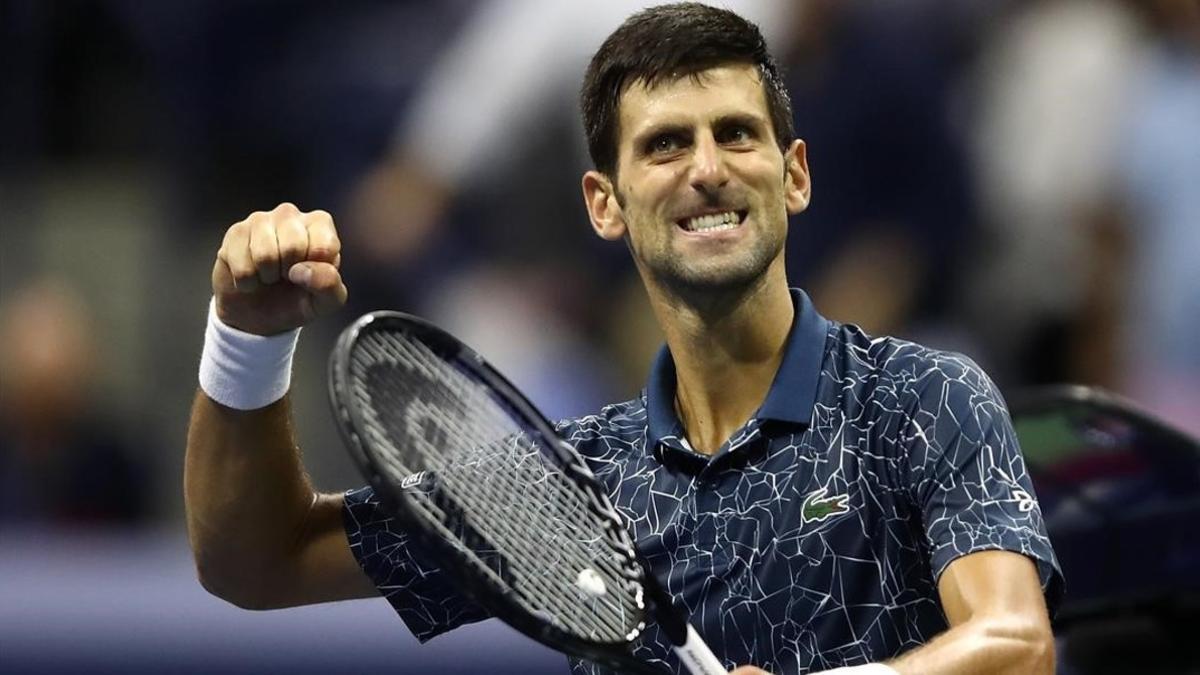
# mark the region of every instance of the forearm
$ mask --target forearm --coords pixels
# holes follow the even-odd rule
[[[965,673],[977,673],[991,675],[1026,675],[1053,674],[1055,666],[1053,637],[1048,626],[1017,617],[1009,619],[977,619],[968,621],[941,634],[925,645],[909,652],[887,663],[901,675],[935,675]]]
[[[184,476],[185,502],[189,536],[201,581],[209,591],[241,607],[260,608],[271,606],[272,586],[286,581],[288,564],[299,544],[316,495],[304,471],[292,430],[287,397],[259,410],[239,411],[219,405],[200,392],[194,403],[188,437]]]

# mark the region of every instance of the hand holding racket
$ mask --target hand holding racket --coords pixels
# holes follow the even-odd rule
[[[655,673],[661,670],[635,658],[631,652],[651,613],[692,675],[727,675],[727,671],[677,609],[641,559],[605,491],[576,452],[555,434],[550,424],[521,393],[471,349],[443,331],[415,317],[395,312],[376,312],[362,317],[343,332],[330,359],[330,396],[339,429],[349,451],[384,506],[472,598],[491,613],[532,638],[559,651],[628,672]]]

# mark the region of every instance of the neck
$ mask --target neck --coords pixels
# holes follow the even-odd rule
[[[713,454],[762,404],[781,362],[794,313],[781,258],[752,286],[723,294],[705,293],[701,301],[666,292],[659,286],[647,284],[652,306],[662,327],[676,367],[676,409],[692,447],[705,454]]]

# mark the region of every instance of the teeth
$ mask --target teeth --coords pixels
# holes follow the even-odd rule
[[[685,223],[685,228],[690,231],[699,232],[731,230],[737,227],[739,218],[736,212],[731,211],[723,213],[701,216],[688,219]]]

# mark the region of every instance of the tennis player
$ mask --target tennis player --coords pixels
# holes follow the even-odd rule
[[[630,17],[597,51],[585,77],[581,108],[595,169],[582,176],[583,197],[596,234],[629,247],[666,340],[641,396],[559,425],[559,431],[587,458],[658,576],[720,658],[740,675],[759,673],[1048,673],[1055,665],[1049,614],[1061,593],[1061,577],[1004,403],[988,377],[966,357],[877,336],[822,318],[802,291],[787,287],[783,254],[789,216],[804,212],[812,192],[804,142],[793,137],[789,99],[757,28],[729,11],[687,3],[649,8]],[[370,488],[318,495],[306,477],[288,417],[289,364],[300,327],[345,302],[339,242],[331,215],[284,204],[230,226],[214,264],[212,304],[188,442],[185,484],[189,530],[201,581],[212,592],[239,606],[262,609],[383,594],[421,641],[486,615],[430,564],[381,510]],[[637,655],[680,670],[665,638],[651,626]],[[573,673],[601,673],[593,664],[572,661]]]

